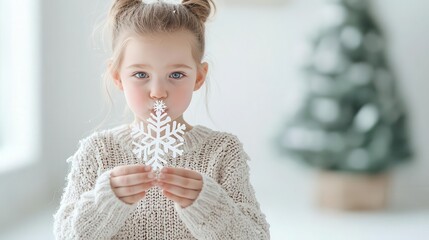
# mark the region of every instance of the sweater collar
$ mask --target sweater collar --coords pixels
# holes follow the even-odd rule
[[[190,130],[186,131],[183,135],[184,141],[182,147],[184,153],[190,151],[195,148],[202,144],[209,136],[214,131],[202,125],[196,125]],[[133,146],[132,142],[135,140],[131,137],[132,128],[132,124],[124,124],[117,127],[111,129],[111,134],[112,132],[113,137],[118,139],[120,144],[125,148],[131,152],[132,152]],[[171,153],[167,154],[168,155]]]

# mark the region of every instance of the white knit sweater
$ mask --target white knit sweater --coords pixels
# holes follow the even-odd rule
[[[142,160],[137,159],[132,152],[131,127],[126,124],[113,128],[95,132],[86,138],[79,141],[79,147],[75,154],[67,159],[71,166],[58,210],[54,215],[54,234],[57,239],[210,239],[270,239],[269,226],[255,196],[255,191],[249,180],[249,157],[245,152],[242,144],[236,136],[230,133],[215,131],[200,125],[195,126],[184,134],[183,155],[173,158],[170,154],[166,158],[168,166],[188,168],[200,172],[203,177],[203,187],[197,199],[189,206],[184,208],[164,196],[161,189],[157,187],[150,188],[143,199],[131,205],[123,202],[112,191],[109,179],[111,170],[116,166],[143,163]]]

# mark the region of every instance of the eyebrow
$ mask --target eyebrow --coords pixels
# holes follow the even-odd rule
[[[169,65],[169,67],[182,68],[186,68],[191,69],[193,68],[185,64],[171,64],[173,65]],[[147,64],[134,64],[130,65],[126,68],[141,67],[146,67],[151,68],[151,66]]]

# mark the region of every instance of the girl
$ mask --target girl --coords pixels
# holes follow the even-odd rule
[[[165,157],[168,163],[157,176],[152,169],[134,156],[132,151],[131,124],[124,124],[113,128],[95,132],[86,138],[79,141],[79,147],[75,154],[67,159],[71,166],[59,208],[54,215],[54,232],[56,239],[270,239],[269,226],[257,200],[249,178],[248,156],[243,149],[243,145],[235,135],[224,132],[215,131],[201,125],[191,126],[182,117],[190,103],[193,91],[199,90],[205,80],[209,65],[202,61],[205,45],[205,22],[214,7],[212,0],[185,0],[177,4],[159,1],[149,3],[139,0],[114,0],[109,13],[109,23],[112,39],[112,57],[107,71],[115,84],[124,94],[127,104],[135,116],[134,124],[148,119],[154,102],[162,99],[168,107],[166,111],[172,120],[185,125],[183,154],[174,158],[169,155]]]

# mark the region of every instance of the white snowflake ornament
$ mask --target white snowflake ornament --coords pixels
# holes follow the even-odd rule
[[[134,125],[131,132],[132,138],[137,139],[131,143],[136,146],[133,152],[138,158],[142,158],[146,165],[151,165],[154,170],[160,169],[167,164],[166,160],[163,157],[171,151],[173,158],[184,153],[180,148],[183,144],[184,140],[183,135],[186,128],[185,124],[179,124],[175,121],[172,122],[172,126],[170,125],[171,119],[165,112],[166,106],[162,100],[155,101],[154,108],[155,114],[151,113],[151,118],[146,119],[148,123],[145,130],[143,122]]]

